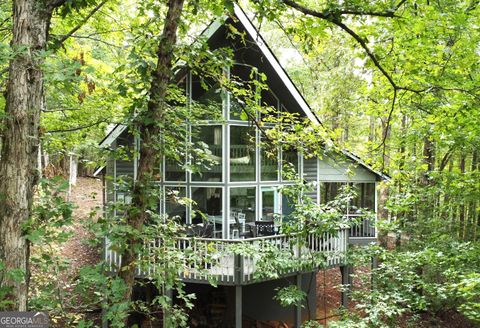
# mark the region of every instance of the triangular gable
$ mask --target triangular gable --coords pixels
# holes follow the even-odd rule
[[[127,127],[127,125],[123,124],[117,124],[106,136],[99,144],[101,148],[109,147],[123,132]]]
[[[315,124],[319,124],[321,122],[313,112],[308,104],[288,75],[268,45],[241,8],[237,5],[235,5],[235,15],[243,26],[248,34],[258,47],[268,62],[273,68],[278,77],[282,82],[307,117]]]
[[[313,111],[279,62],[279,61],[261,35],[239,5],[235,4],[234,7],[235,20],[240,24],[243,30],[248,34],[248,38],[252,40],[254,44],[258,49],[266,60],[264,64],[269,65],[269,79],[267,79],[267,85],[274,74],[273,80],[281,81],[282,89],[286,90],[288,95],[282,92],[282,96],[288,96],[299,110],[310,119],[313,124],[321,124],[321,122]],[[210,40],[220,29],[225,27],[225,23],[229,17],[222,17],[214,21],[202,32],[200,36]],[[100,147],[107,147],[120,136],[127,127],[125,124],[118,124],[100,143]],[[354,162],[358,164],[382,179],[389,179],[388,175],[382,173],[374,170],[362,161],[359,157],[348,151],[341,151],[344,155]]]

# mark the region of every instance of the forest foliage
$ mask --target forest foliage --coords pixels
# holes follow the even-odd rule
[[[272,138],[308,147],[331,140],[339,147],[353,151],[374,168],[389,175],[391,179],[381,186],[380,246],[353,250],[349,258],[354,263],[363,263],[374,255],[381,264],[365,278],[374,288],[351,292],[358,311],[344,312],[332,327],[395,327],[406,320],[414,326],[424,312],[434,317],[449,311],[459,312],[473,322],[480,323],[480,183],[479,162],[480,130],[480,5],[476,0],[400,1],[277,1],[262,0],[241,3],[322,122],[322,127],[313,132],[299,123],[297,130],[269,132]],[[105,152],[96,146],[113,124],[133,121],[147,107],[153,71],[167,7],[165,3],[156,1],[68,1],[66,6],[56,10],[51,23],[48,48],[42,52],[46,107],[41,114],[41,154],[47,176],[66,174],[69,155],[76,154],[88,173],[105,163]],[[101,266],[82,268],[76,280],[65,289],[58,277],[69,267],[58,255],[58,247],[70,236],[64,228],[71,225],[72,205],[64,200],[65,185],[55,179],[44,179],[38,186],[31,218],[23,228],[32,248],[31,262],[34,266],[29,308],[50,311],[60,324],[83,327],[94,325],[73,309],[107,308],[106,317],[119,328],[129,310],[148,311],[145,304],[132,304],[121,298],[125,292],[120,279],[103,275]],[[232,11],[233,2],[227,1],[187,1],[182,14],[173,58],[210,77],[222,79],[223,67],[231,64],[231,53],[223,49],[211,51],[203,40],[194,37],[214,18]],[[0,0],[0,118],[4,120],[5,96],[9,61],[23,49],[12,49],[9,44],[12,34],[11,1]],[[178,160],[177,147],[182,134],[177,124],[193,117],[179,105],[166,110],[164,128],[169,133],[161,150],[164,155]],[[130,233],[128,225],[118,225],[113,233],[107,218],[92,220],[91,229],[97,243],[109,232],[117,246],[125,244],[123,238]],[[182,293],[182,285],[173,277],[179,269],[174,265],[180,256],[172,249],[165,261],[173,264],[158,281],[160,290],[165,281],[181,295],[188,308],[193,296]],[[153,215],[151,229],[142,230],[142,239],[161,231],[172,239],[180,228]],[[303,297],[294,290],[283,290],[277,296],[283,304],[293,304]],[[172,82],[167,91],[170,103],[185,104],[184,96]],[[299,218],[326,210],[305,203],[297,209]],[[187,324],[181,308],[169,308],[179,327]],[[153,301],[158,308],[168,308],[168,295],[162,295]],[[7,290],[0,288],[0,307],[8,307]],[[243,89],[224,81],[224,87],[243,96]],[[277,256],[265,253],[270,264]],[[319,214],[319,221],[330,222]],[[4,127],[0,119],[0,137]],[[203,116],[200,105],[197,116]],[[329,204],[334,209],[342,204]],[[304,188],[300,180],[296,188]]]

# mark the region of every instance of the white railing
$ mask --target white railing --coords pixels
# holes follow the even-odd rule
[[[350,230],[350,238],[375,238],[376,234],[375,227],[375,219],[367,217],[361,214],[347,214],[347,219],[350,225],[351,225]]]
[[[184,255],[183,256],[172,255],[184,262],[178,268],[178,275],[186,281],[200,282],[213,281],[219,284],[246,284],[257,281],[272,279],[301,272],[311,271],[321,267],[331,267],[343,264],[348,245],[348,227],[340,230],[335,234],[325,233],[321,235],[310,233],[306,237],[290,236],[285,234],[245,239],[231,239],[233,240],[202,238],[178,238],[172,248],[163,247],[158,240],[146,244],[145,254],[148,259],[141,261],[136,273],[140,277],[153,277],[161,268],[156,262],[166,263],[166,251]],[[107,240],[105,252],[105,261],[108,272],[116,272],[121,264],[121,257],[114,251],[110,249],[110,244]],[[162,261],[157,261],[158,256],[163,256]]]

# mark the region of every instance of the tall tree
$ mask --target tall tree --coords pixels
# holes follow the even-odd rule
[[[0,260],[1,264],[0,279],[0,288],[9,293],[11,307],[24,312],[27,308],[27,300],[29,280],[29,247],[24,228],[30,215],[34,190],[38,180],[37,158],[40,136],[40,114],[45,107],[44,74],[42,67],[45,60],[50,26],[53,14],[58,9],[64,5],[65,13],[72,9],[78,9],[92,3],[85,0],[72,3],[62,0],[39,1],[35,0],[14,0],[12,7],[12,39],[10,45],[13,55],[9,62],[6,94],[5,115],[3,119],[1,138],[0,185]]]
[[[127,237],[126,250],[122,258],[122,267],[119,274],[120,278],[125,282],[126,287],[124,297],[125,301],[131,299],[135,276],[137,255],[136,250],[141,246],[141,230],[148,217],[149,210],[151,205],[151,195],[155,193],[154,175],[163,155],[159,150],[158,146],[161,142],[161,128],[167,106],[166,95],[172,77],[173,55],[177,39],[177,31],[182,13],[184,0],[169,0],[162,35],[158,38],[157,63],[152,75],[152,80],[149,92],[149,100],[146,110],[140,112],[136,119],[140,140],[142,140],[139,151],[140,156],[137,174],[137,180],[134,185],[132,195],[132,202],[127,219],[127,225],[131,227],[133,232]]]
[[[43,2],[32,0],[18,0],[13,2],[13,36],[11,44],[12,48],[18,54],[9,61],[9,75],[6,93],[6,106],[4,124],[2,136],[2,149],[0,167],[0,259],[3,263],[4,270],[0,275],[0,286],[5,287],[13,287],[11,295],[14,308],[25,312],[27,305],[27,297],[29,277],[28,268],[28,262],[29,250],[28,243],[22,230],[22,226],[29,218],[34,188],[37,182],[37,155],[39,140],[39,124],[41,111],[44,107],[44,94],[43,73],[41,66],[47,43],[48,30],[53,10],[63,3],[59,1]],[[11,276],[16,273],[21,275],[21,279],[16,279]]]

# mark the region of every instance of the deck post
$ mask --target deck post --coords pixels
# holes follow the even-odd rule
[[[294,327],[299,328],[301,327],[302,319],[302,303],[300,302],[298,302],[295,306],[294,326]],[[298,290],[302,290],[302,276],[301,274],[297,274],[296,277],[296,285],[298,289]]]
[[[351,286],[351,266],[347,265],[342,265],[344,266],[340,266],[341,275],[342,279],[342,285],[344,285],[344,289],[341,293],[341,304],[342,306],[347,308],[348,306],[348,296]]]
[[[244,279],[244,274],[243,276],[244,271],[243,262],[243,256],[240,254],[235,254],[234,252],[234,263],[233,282],[236,284],[242,284]]]
[[[163,309],[163,319],[162,317],[163,324],[163,328],[169,328],[173,327],[173,323],[169,320],[171,320],[166,313],[165,309]],[[163,287],[165,288],[164,290],[165,296],[167,296],[169,300],[170,306],[173,304],[173,293],[171,288],[167,288]]]
[[[102,323],[101,327],[103,328],[107,328],[109,327],[109,323],[107,319],[106,318],[106,310],[104,309],[103,308],[101,312],[102,314]]]
[[[235,288],[235,328],[242,328],[242,318],[243,317],[242,310],[242,286],[240,285],[236,285]]]

